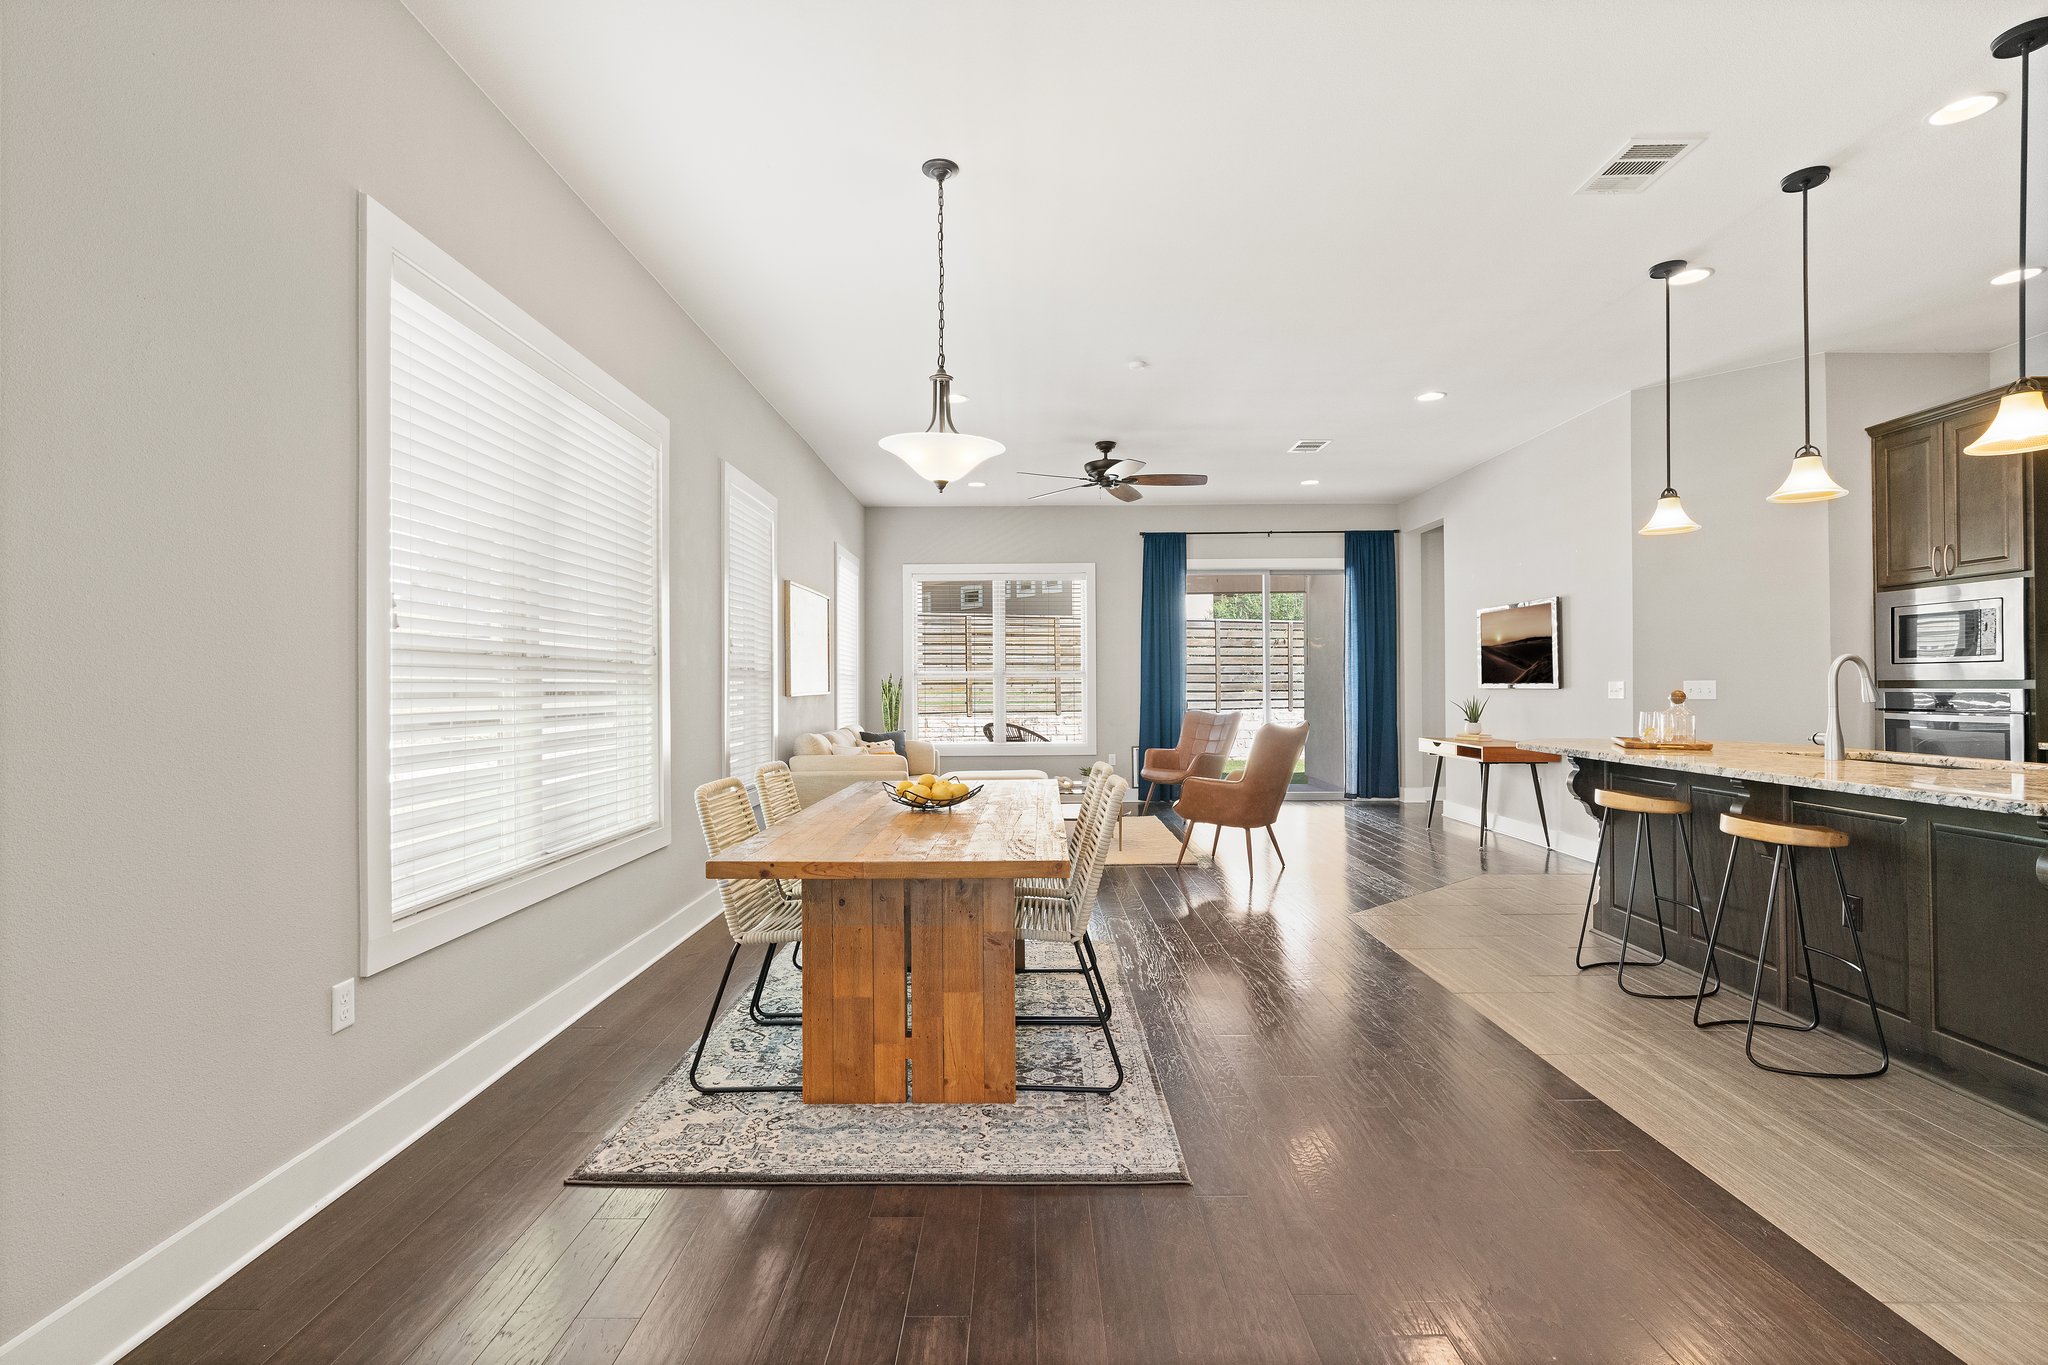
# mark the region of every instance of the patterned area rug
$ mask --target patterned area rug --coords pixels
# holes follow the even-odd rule
[[[1112,1024],[1127,1079],[1112,1096],[1022,1092],[1014,1105],[805,1105],[797,1094],[704,1096],[689,1086],[687,1056],[569,1178],[575,1184],[962,1183],[1187,1183],[1185,1167],[1169,1108],[1156,1079],[1145,1036],[1104,934],[1097,934],[1098,951],[1113,1000]],[[754,1025],[745,1012],[757,950],[746,950],[699,1076],[708,1083],[779,1083],[799,1075],[801,1029]],[[1114,1074],[1100,1029],[1081,1026],[1019,1027],[1019,1081],[1106,1083]],[[1017,994],[1022,1013],[1078,1013],[1088,1007],[1079,975],[1020,975]],[[795,1012],[800,1005],[800,979],[786,951],[778,953],[763,1000],[765,1010]],[[1031,966],[1066,966],[1075,960],[1066,945],[1030,944]]]

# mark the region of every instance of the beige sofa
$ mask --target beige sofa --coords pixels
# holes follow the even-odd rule
[[[800,735],[795,742],[789,764],[799,798],[807,806],[858,782],[889,780],[938,771],[936,750],[929,743],[913,739],[907,741],[909,756],[869,753],[853,726],[822,733]]]

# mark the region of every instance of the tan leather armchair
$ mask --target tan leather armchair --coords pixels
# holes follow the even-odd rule
[[[1185,822],[1179,866],[1197,822],[1217,825],[1212,854],[1225,826],[1245,829],[1248,865],[1252,854],[1251,830],[1262,827],[1267,832],[1284,869],[1286,862],[1272,828],[1290,785],[1296,763],[1305,748],[1308,724],[1291,727],[1268,725],[1256,732],[1245,768],[1227,779],[1195,777],[1186,780],[1174,808]]]
[[[1149,785],[1140,815],[1147,813],[1158,785],[1178,785],[1193,777],[1220,777],[1240,720],[1239,713],[1217,713],[1191,710],[1185,713],[1178,743],[1173,749],[1150,749],[1145,752],[1139,775],[1140,779]]]

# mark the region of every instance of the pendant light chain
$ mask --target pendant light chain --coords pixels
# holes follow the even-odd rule
[[[945,221],[944,174],[937,178],[937,253],[938,275],[937,310],[937,370],[943,373],[946,369],[945,340]]]
[[[2028,255],[2027,242],[2031,48],[2021,53],[2022,71],[2019,200],[2019,245],[2018,316],[2019,324],[2018,355],[2018,373],[2023,381],[2028,375],[2027,358],[2027,283]]]

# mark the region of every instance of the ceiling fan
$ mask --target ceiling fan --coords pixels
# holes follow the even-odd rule
[[[1143,474],[1144,462],[1130,459],[1118,460],[1111,455],[1117,444],[1114,440],[1101,440],[1094,443],[1100,458],[1084,462],[1082,476],[1058,475],[1021,471],[1029,476],[1070,480],[1070,486],[1032,496],[1032,500],[1087,488],[1099,489],[1124,502],[1135,502],[1141,499],[1140,486],[1169,487],[1205,486],[1208,476],[1199,474]]]

